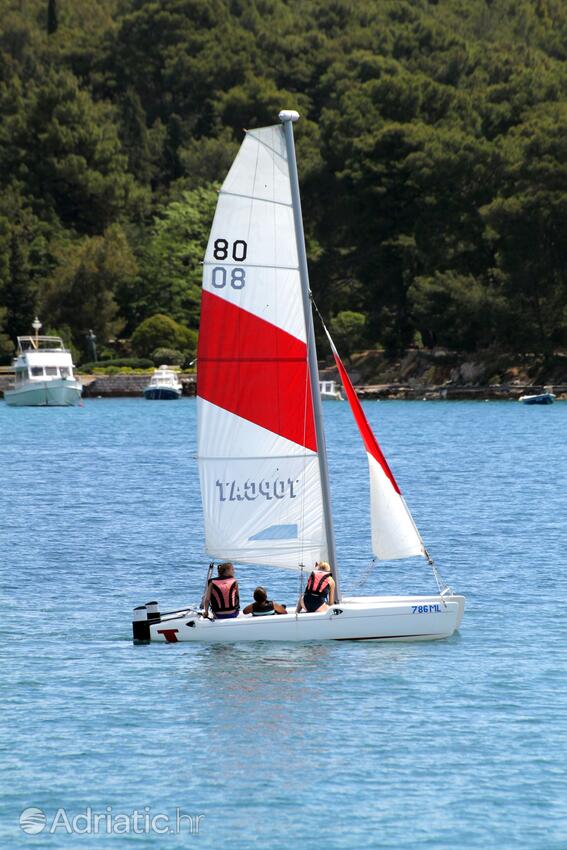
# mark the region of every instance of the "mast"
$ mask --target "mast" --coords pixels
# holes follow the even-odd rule
[[[340,601],[341,596],[331,506],[329,477],[321,399],[319,389],[319,377],[312,311],[311,307],[309,278],[303,226],[298,176],[293,133],[293,123],[299,119],[299,113],[291,110],[282,110],[278,117],[283,124],[289,168],[295,231],[301,284],[303,307],[307,332],[308,364],[313,402],[315,428],[317,443],[324,518],[328,555],[332,574],[336,584],[335,601]]]

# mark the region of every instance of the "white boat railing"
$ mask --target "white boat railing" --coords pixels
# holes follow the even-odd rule
[[[24,353],[27,351],[66,351],[62,338],[57,337],[45,336],[23,336],[18,338],[18,353]]]

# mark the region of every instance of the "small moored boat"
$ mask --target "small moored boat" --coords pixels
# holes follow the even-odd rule
[[[340,390],[336,385],[336,382],[332,380],[319,380],[320,395],[322,400],[337,400],[342,401],[344,400]]]
[[[556,397],[553,393],[549,392],[543,392],[545,393],[530,395],[523,395],[518,400],[524,404],[531,405],[548,405],[553,403]]]
[[[155,400],[171,400],[180,398],[182,394],[182,386],[175,371],[165,365],[161,365],[153,374],[149,384],[144,389],[143,394],[146,399]]]
[[[36,330],[35,336],[26,336],[18,337],[18,351],[13,363],[15,372],[15,386],[5,391],[4,398],[7,404],[13,406],[72,406],[80,403],[82,391],[82,383],[74,378],[71,352],[66,349],[61,338],[52,336],[39,336],[38,332],[41,325],[37,317],[32,325]]]

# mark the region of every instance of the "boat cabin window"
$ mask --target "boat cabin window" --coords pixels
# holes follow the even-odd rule
[[[68,367],[62,367],[64,366],[60,367],[60,374],[62,378],[64,378],[69,377],[70,371]]]
[[[32,377],[40,377],[44,375],[43,367],[31,367],[31,373]]]
[[[51,376],[56,376],[58,375],[58,371],[57,367],[53,366],[47,366],[46,365],[45,370],[46,375]]]

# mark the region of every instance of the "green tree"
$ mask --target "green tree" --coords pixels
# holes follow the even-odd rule
[[[20,111],[8,117],[3,133],[6,143],[0,162],[5,174],[16,176],[25,187],[25,192],[35,199],[36,211],[45,214],[46,208],[57,216],[66,226],[85,233],[99,233],[126,213],[138,217],[145,208],[147,197],[127,170],[127,160],[122,152],[115,119],[114,107],[107,103],[93,101],[89,93],[81,88],[76,78],[70,72],[48,69],[43,80],[29,84]]]
[[[170,202],[155,219],[146,245],[140,255],[140,276],[135,285],[121,296],[121,302],[131,317],[130,323],[134,325],[149,315],[161,312],[172,316],[175,320],[188,325],[197,326],[202,270],[201,262],[204,255],[217,197],[214,187],[209,186],[182,192],[181,199]]]
[[[151,356],[157,349],[174,349],[192,355],[196,352],[197,336],[195,331],[175,321],[169,316],[162,314],[157,314],[143,321],[135,330],[130,340],[133,351],[140,356]]]
[[[14,345],[9,336],[5,333],[3,331],[6,319],[7,310],[3,307],[0,307],[0,362],[8,360],[14,351]]]
[[[496,252],[496,267],[493,273],[516,318],[513,330],[514,338],[521,347],[550,354],[555,347],[567,345],[567,264],[565,252],[567,241],[567,140],[565,136],[565,123],[567,119],[567,105],[560,109],[538,110],[509,136],[507,143],[508,165],[502,194],[485,207],[483,211]]]
[[[43,297],[42,313],[50,324],[57,327],[68,326],[72,329],[74,344],[86,352],[85,336],[91,328],[97,337],[100,347],[123,328],[124,323],[119,314],[115,294],[118,289],[127,288],[137,271],[136,262],[123,230],[119,225],[113,225],[100,237],[87,237],[62,244],[59,249],[59,262],[48,280]]]
[[[506,321],[506,302],[499,293],[472,276],[447,271],[428,276],[415,277],[408,293],[413,321],[425,344],[429,347],[440,345],[456,350],[471,351],[478,347],[489,346],[497,342],[499,333]]]
[[[353,311],[340,311],[330,322],[331,333],[336,344],[340,354],[344,353],[346,356],[350,356],[353,352],[358,351],[363,347],[366,341],[366,315]]]
[[[57,0],[48,0],[47,21],[47,32],[49,36],[57,32],[58,26],[58,17]]]
[[[128,168],[141,184],[149,184],[153,172],[151,148],[148,130],[146,123],[146,117],[138,94],[130,86],[121,99],[121,112],[120,135],[123,149],[128,158]]]

